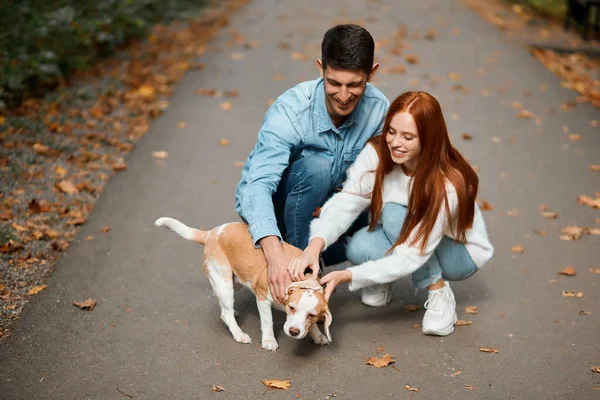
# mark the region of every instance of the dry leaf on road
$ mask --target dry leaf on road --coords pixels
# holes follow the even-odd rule
[[[555,219],[559,217],[559,214],[554,212],[548,211],[543,211],[542,213],[541,211],[541,216],[548,219]]]
[[[589,271],[589,272],[593,273],[600,274],[600,268],[596,268],[594,269],[590,268]]]
[[[110,230],[110,226],[105,226],[101,228],[101,231],[102,233],[106,233]]]
[[[478,202],[479,202],[479,206],[482,211],[489,211],[493,210],[493,208],[491,204],[485,200],[481,199],[479,199]]]
[[[179,122],[178,124],[177,122],[177,127],[180,129],[186,129],[187,125],[185,122]]]
[[[487,348],[483,347],[479,349],[481,352],[492,353],[499,353],[499,351],[497,349],[493,348]]]
[[[420,307],[421,306],[415,305],[408,305],[404,306],[404,309],[411,312],[417,311]]]
[[[56,186],[59,190],[65,193],[69,194],[73,194],[78,193],[78,190],[71,180],[64,180],[57,183]]]
[[[594,164],[592,165],[590,165],[590,169],[595,172],[600,172],[600,165]]]
[[[229,146],[230,142],[228,139],[223,138],[219,140],[218,144],[221,146]]]
[[[573,292],[563,291],[562,294],[563,297],[573,298],[573,297],[577,298],[581,298],[585,296],[584,295],[582,292],[576,292],[578,293]]]
[[[72,304],[83,310],[88,311],[92,311],[95,307],[97,302],[94,300],[90,298],[88,298],[88,299],[82,302],[73,302]]]
[[[592,312],[581,310],[579,311],[579,315],[590,315],[591,313]]]
[[[243,168],[245,164],[244,162],[240,161],[234,161],[232,165],[237,168]]]
[[[584,195],[582,195],[577,198],[577,203],[586,205],[592,208],[596,208],[596,209],[600,208],[600,197],[596,197],[595,199],[590,196]]]
[[[27,293],[29,295],[34,295],[38,293],[47,288],[47,285],[43,284],[35,286],[34,287],[30,289]]]
[[[600,366],[592,366],[591,369],[593,372],[600,373]]]
[[[454,81],[459,81],[461,78],[462,77],[458,74],[454,72],[450,72],[448,75],[449,78]]]
[[[166,151],[155,151],[153,152],[152,153],[153,157],[157,158],[158,159],[164,159],[168,157],[168,152]]]
[[[474,386],[468,384],[464,384],[464,386],[465,388],[470,390],[474,389]]]
[[[575,269],[571,266],[570,265],[565,268],[557,272],[557,274],[561,275],[570,276],[575,276],[576,274],[576,273]]]
[[[273,379],[275,380],[268,380],[267,379],[260,381],[269,389],[279,389],[288,390],[291,386],[290,380],[279,380]]]
[[[418,388],[414,388],[409,386],[410,385],[405,385],[405,389],[408,389],[406,390],[411,391],[418,392],[419,390]]]
[[[579,134],[569,134],[568,137],[569,140],[573,142],[576,142],[581,140],[581,135]]]
[[[467,133],[462,133],[461,136],[462,139],[466,141],[472,141],[473,139],[472,135],[471,135]]]
[[[527,110],[523,109],[519,112],[518,116],[519,118],[526,119],[532,119],[534,118],[534,114]]]
[[[219,385],[216,385],[212,387],[212,392],[221,392],[225,391],[225,388],[223,386]]]
[[[472,323],[472,321],[470,320],[457,320],[456,325],[456,326],[460,326],[471,325]]]
[[[522,245],[516,245],[511,248],[511,250],[512,252],[517,253],[523,253],[524,251],[524,249]]]
[[[583,235],[588,233],[586,228],[575,226],[568,226],[565,228],[561,229],[561,233],[560,238],[562,240],[570,241],[575,240],[579,240]]]
[[[478,311],[477,306],[468,306],[465,310],[466,313],[471,314],[478,314]]]
[[[232,103],[230,102],[225,102],[221,104],[220,107],[223,110],[231,110],[232,106]]]
[[[371,357],[366,360],[365,359],[365,364],[368,365],[372,365],[376,367],[377,368],[381,368],[386,367],[391,364],[395,362],[394,357],[396,356],[392,356],[389,354],[387,352],[384,356],[380,357]]]

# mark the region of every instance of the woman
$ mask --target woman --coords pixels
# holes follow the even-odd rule
[[[424,92],[408,92],[399,96],[391,105],[385,120],[382,135],[372,138],[349,169],[343,190],[330,198],[321,209],[320,216],[311,223],[310,241],[302,256],[291,263],[289,269],[294,279],[303,279],[303,272],[309,265],[314,271],[318,269],[318,255],[341,236],[356,218],[370,205],[371,224],[358,231],[347,244],[347,258],[354,266],[347,269],[331,272],[321,278],[327,301],[337,285],[348,281],[350,290],[362,289],[362,302],[371,306],[385,306],[391,299],[391,282],[411,274],[416,288],[429,288],[422,326],[422,333],[443,336],[451,334],[457,320],[455,299],[447,280],[465,280],[491,258],[493,252],[480,211],[476,204],[478,177],[470,165],[450,143],[440,105],[434,97]]]

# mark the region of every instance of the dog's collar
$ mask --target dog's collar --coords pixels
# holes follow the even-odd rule
[[[319,282],[315,279],[311,278],[306,280],[301,281],[293,282],[288,286],[288,290],[291,287],[296,287],[300,289],[310,289],[315,290],[321,292],[323,292],[323,286],[319,284]]]

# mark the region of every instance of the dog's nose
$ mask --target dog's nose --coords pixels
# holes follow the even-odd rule
[[[291,327],[289,330],[290,335],[294,337],[299,335],[300,332],[298,328],[294,327]]]

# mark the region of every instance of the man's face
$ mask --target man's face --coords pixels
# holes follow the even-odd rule
[[[338,126],[353,112],[364,93],[367,83],[373,75],[378,66],[376,64],[371,73],[367,74],[361,71],[341,70],[329,67],[323,71],[321,63],[319,59],[318,63],[324,80],[326,106],[329,114],[334,124]]]

